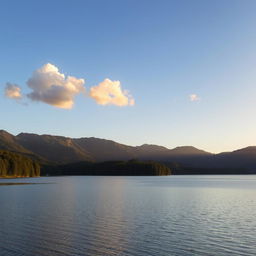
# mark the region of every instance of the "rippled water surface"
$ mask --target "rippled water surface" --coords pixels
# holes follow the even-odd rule
[[[179,176],[157,177],[94,177],[54,177],[12,180],[0,180],[0,183],[34,183],[29,185],[0,186],[0,256],[42,256],[69,255],[80,256],[91,255],[95,256],[120,255],[146,256],[153,255],[162,256],[179,255],[256,255],[256,176]]]

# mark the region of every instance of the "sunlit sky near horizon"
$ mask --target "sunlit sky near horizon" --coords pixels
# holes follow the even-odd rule
[[[61,135],[71,137],[96,137],[109,139],[129,145],[156,144],[171,148],[184,145],[191,145],[210,152],[229,151],[256,144],[256,1],[252,0],[153,0],[144,0],[38,1],[8,1],[2,0],[0,6],[0,30],[1,34],[0,49],[0,107],[1,123],[0,128],[15,134],[22,132]]]

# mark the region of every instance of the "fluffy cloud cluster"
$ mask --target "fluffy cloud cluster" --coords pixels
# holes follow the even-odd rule
[[[32,77],[27,81],[27,85],[33,90],[27,96],[34,101],[41,101],[59,108],[69,109],[73,107],[74,102],[74,98],[77,94],[85,92],[84,82],[85,83],[84,79],[79,79],[75,77],[69,76],[65,77],[65,75],[59,72],[58,68],[49,63],[33,72]]]
[[[12,99],[16,99],[17,100],[22,98],[21,88],[17,85],[16,84],[6,83],[5,92],[5,96]]]
[[[199,101],[200,99],[200,97],[196,94],[193,94],[189,95],[189,97],[190,101],[194,102],[195,101]]]
[[[85,94],[84,79],[79,79],[72,76],[66,76],[58,71],[60,70],[53,64],[48,63],[34,71],[31,77],[27,80],[27,85],[32,91],[25,96],[33,101],[39,101],[60,108],[67,109],[71,109],[74,104],[75,96],[82,93]],[[119,81],[111,81],[110,79],[106,79],[98,85],[93,87],[89,91],[89,96],[95,100],[97,104],[104,105],[128,106],[134,105],[134,100],[128,91],[122,89]],[[17,99],[23,98],[20,87],[16,84],[6,83],[5,94],[8,98]]]
[[[130,95],[128,91],[124,90],[122,90],[120,83],[120,81],[112,81],[109,79],[105,79],[103,82],[99,83],[99,85],[91,87],[90,92],[90,97],[92,97],[98,104],[103,105],[110,105],[125,106],[130,105],[130,106],[134,105],[135,102],[131,95]]]

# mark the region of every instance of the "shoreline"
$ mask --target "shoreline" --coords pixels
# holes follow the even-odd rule
[[[32,178],[39,178],[43,176],[37,176],[33,177],[27,176],[0,176],[0,180],[3,179],[17,179]]]

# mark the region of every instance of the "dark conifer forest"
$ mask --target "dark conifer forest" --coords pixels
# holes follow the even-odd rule
[[[35,177],[40,176],[40,165],[35,161],[31,159],[20,154],[15,153],[7,151],[0,150],[0,177]]]

